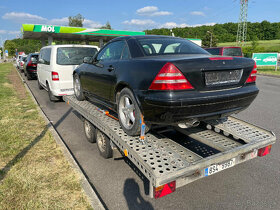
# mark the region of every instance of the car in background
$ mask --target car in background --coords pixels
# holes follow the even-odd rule
[[[26,62],[27,56],[28,55],[25,55],[21,56],[21,57],[19,61],[19,65],[18,69],[23,73],[24,67],[24,63]]]
[[[242,48],[240,47],[214,47],[210,48],[203,48],[211,54],[214,55],[229,56],[240,57],[244,57],[242,52]]]
[[[265,62],[277,62],[277,58],[272,56],[266,58],[262,61]]]
[[[50,101],[55,101],[60,100],[63,95],[70,95],[74,94],[73,85],[73,79],[72,75],[75,68],[79,65],[83,63],[84,57],[95,56],[99,49],[97,46],[87,45],[53,45],[44,47],[40,50],[38,63],[37,68],[38,85],[39,89],[46,89],[48,92]]]
[[[37,66],[39,53],[30,53],[27,57],[26,61],[24,65],[24,74],[27,78],[29,80],[38,78],[37,77]]]
[[[197,45],[187,40],[174,37],[145,35],[147,36],[131,36],[115,38],[104,46],[93,59],[85,58],[85,62],[73,72],[74,90],[77,99],[82,100],[86,99],[104,105],[118,114],[119,123],[124,131],[129,135],[138,135],[140,131],[141,120],[143,115],[147,129],[152,124],[171,125],[186,128],[197,126],[201,121],[224,118],[234,113],[238,113],[248,107],[256,97],[259,91],[255,84],[257,68],[254,60],[247,58],[213,56]]]

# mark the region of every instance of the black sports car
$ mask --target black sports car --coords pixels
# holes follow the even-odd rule
[[[129,36],[114,39],[105,45],[94,58],[86,57],[83,64],[76,69],[73,74],[75,95],[80,100],[88,99],[95,102],[97,101],[117,112],[120,124],[128,135],[138,135],[140,131],[140,119],[142,114],[147,125],[160,124],[178,125],[182,127],[191,127],[197,125],[201,120],[216,119],[222,118],[238,112],[248,107],[258,94],[258,89],[255,84],[257,69],[254,60],[245,58],[213,56],[195,44],[181,38],[162,36]]]

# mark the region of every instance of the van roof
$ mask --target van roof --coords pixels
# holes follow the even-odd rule
[[[86,45],[72,44],[66,44],[62,45],[51,45],[43,47],[42,46],[42,50],[44,48],[52,48],[67,47],[85,47],[100,48],[98,46],[92,45]]]

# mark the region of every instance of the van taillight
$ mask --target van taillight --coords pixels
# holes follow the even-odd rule
[[[246,79],[246,83],[252,83],[256,81],[257,71],[257,67],[256,62],[254,66],[254,67],[249,76],[247,80]]]
[[[52,72],[54,71],[51,72],[52,76],[52,80],[55,81],[59,81],[59,76],[57,72]]]

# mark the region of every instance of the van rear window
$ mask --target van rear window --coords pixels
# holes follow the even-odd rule
[[[57,49],[57,64],[62,65],[79,65],[83,63],[83,58],[86,57],[94,56],[97,52],[97,49],[95,48],[81,47],[61,47]]]

